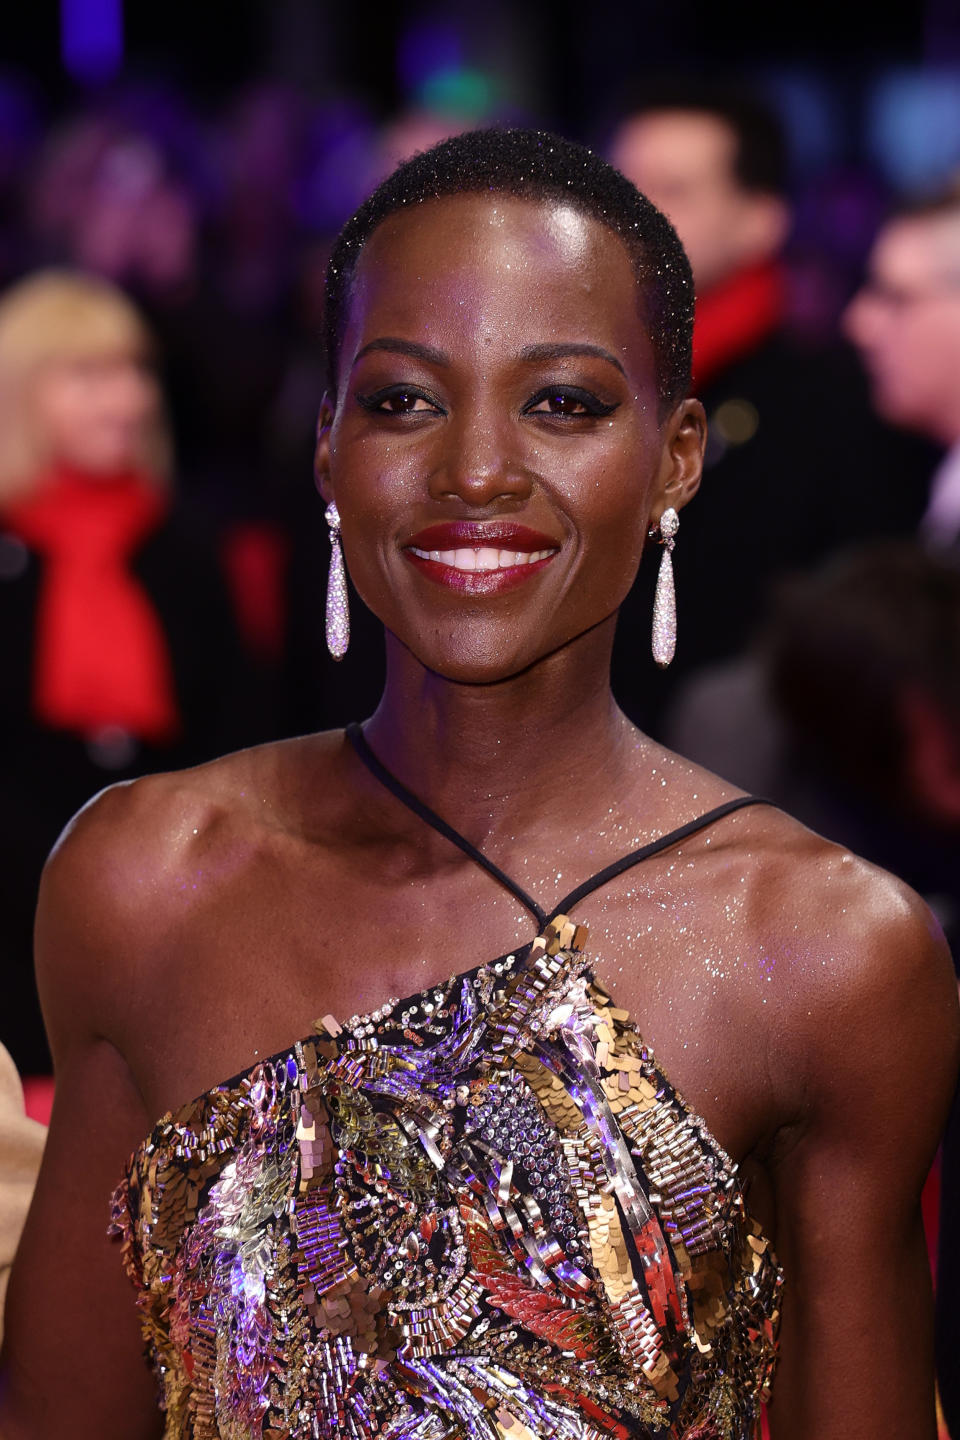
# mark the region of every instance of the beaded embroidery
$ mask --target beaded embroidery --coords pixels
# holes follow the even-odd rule
[[[735,1166],[671,1087],[633,1026],[593,978],[581,947],[586,931],[558,915],[532,944],[508,957],[346,1023],[325,1018],[311,1037],[164,1118],[137,1152],[112,1207],[166,1413],[165,1440],[246,1440],[260,1436],[406,1440],[629,1440],[633,1437],[742,1440],[759,1435],[759,1403],[768,1393],[773,1371],[782,1277],[769,1245],[746,1213]]]

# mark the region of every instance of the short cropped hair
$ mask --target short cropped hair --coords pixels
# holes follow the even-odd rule
[[[929,220],[954,219],[960,216],[960,176],[952,180],[943,188],[903,200],[893,206],[888,217],[891,220]]]
[[[875,796],[902,799],[906,745],[902,713],[902,699],[912,688],[926,695],[949,723],[952,733],[960,738],[960,571],[948,556],[932,555],[913,543],[884,539],[865,543],[831,559],[818,571],[785,581],[778,590],[767,635],[770,692],[802,754],[843,783]]]
[[[694,296],[691,268],[678,236],[665,216],[622,175],[590,149],[547,132],[518,129],[486,129],[464,133],[444,141],[404,162],[378,186],[342,229],[334,245],[327,270],[325,332],[328,386],[336,394],[339,351],[345,329],[352,281],[364,245],[388,216],[433,199],[491,192],[535,201],[562,202],[599,221],[620,238],[633,261],[640,300],[640,312],[653,346],[661,407],[673,406],[689,392]]]
[[[771,194],[785,199],[789,190],[789,157],[784,127],[775,111],[760,98],[741,87],[691,76],[650,82],[634,92],[622,107],[623,121],[628,122],[646,114],[666,112],[692,112],[710,116],[725,124],[734,137],[735,147],[732,165],[734,177],[743,190],[759,194]]]

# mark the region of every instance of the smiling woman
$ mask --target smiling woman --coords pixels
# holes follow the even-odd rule
[[[615,623],[651,530],[668,544],[701,475],[703,409],[687,396],[692,298],[689,268],[670,225],[625,181],[586,150],[538,132],[482,132],[450,141],[400,167],[347,225],[330,261],[328,390],[321,407],[315,475],[357,590],[387,629],[388,675],[382,702],[365,725],[268,746],[107,793],[74,822],[48,866],[38,919],[38,964],[58,1067],[57,1101],[39,1189],[10,1287],[4,1436],[112,1437],[526,1440],[753,1440],[768,1396],[775,1440],[933,1435],[929,1292],[916,1203],[952,1090],[959,1032],[952,968],[929,914],[903,887],[642,736],[615,707],[607,680]],[[114,1222],[137,1307],[103,1232],[105,1199],[115,1183]],[[163,1410],[140,1356],[141,1325]]]

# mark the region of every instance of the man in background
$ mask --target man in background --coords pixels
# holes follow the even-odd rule
[[[960,546],[960,185],[937,198],[896,213],[880,231],[870,256],[867,280],[845,312],[845,330],[859,350],[871,381],[873,402],[879,414],[892,423],[922,434],[948,450],[934,474],[928,502],[920,523],[920,536],[931,548],[948,549]]]
[[[788,275],[782,255],[792,226],[784,136],[775,115],[753,98],[711,86],[691,85],[649,96],[620,122],[611,139],[612,162],[670,216],[691,259],[697,294],[693,384],[708,413],[709,435],[702,491],[682,516],[676,551],[678,642],[675,664],[662,679],[637,663],[649,617],[650,571],[625,608],[615,659],[614,680],[623,704],[643,724],[663,734],[665,704],[689,672],[740,655],[765,617],[771,584],[785,573],[809,567],[853,540],[912,532],[923,509],[929,458],[901,434],[889,430],[872,415],[863,375],[851,349],[838,343],[820,347],[792,338],[788,324]]]
[[[930,553],[952,562],[960,561],[960,188],[955,187],[939,197],[894,214],[880,230],[870,256],[866,281],[845,312],[845,329],[861,353],[871,381],[873,401],[879,413],[893,423],[921,433],[948,449],[934,473],[928,504],[920,522],[920,538]],[[960,1231],[956,1225],[960,1196],[960,1096],[949,1121],[942,1154],[936,1325],[937,1372],[943,1410],[951,1435],[960,1435],[960,1328],[954,1299],[960,1278]],[[926,754],[947,756],[953,767],[939,764],[927,789],[938,796],[941,807],[953,800],[955,829],[960,823],[960,707],[954,706],[948,723],[928,735]],[[955,963],[960,970],[960,938],[952,934]],[[950,677],[956,688],[960,657],[955,653]],[[940,625],[942,640],[950,634],[949,626]],[[960,634],[960,615],[952,628]],[[951,855],[944,839],[944,856]]]

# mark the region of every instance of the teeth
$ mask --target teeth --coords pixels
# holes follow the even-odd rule
[[[427,551],[411,546],[411,552],[419,556],[461,571],[473,571],[490,572],[536,562],[556,553],[551,549],[528,552],[512,551],[490,547],[471,548],[465,547],[440,551]]]

